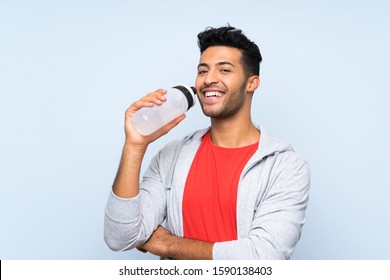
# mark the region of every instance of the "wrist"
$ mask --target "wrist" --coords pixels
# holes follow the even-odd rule
[[[124,144],[123,151],[125,153],[130,153],[136,155],[144,155],[148,146],[148,144],[146,143],[133,143],[130,141],[126,140]]]

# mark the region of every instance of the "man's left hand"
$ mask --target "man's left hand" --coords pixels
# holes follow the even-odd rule
[[[172,241],[172,237],[174,237],[174,235],[162,226],[158,226],[157,228],[150,237],[147,242],[142,245],[142,246],[137,249],[144,252],[146,251],[158,256],[163,257],[169,257],[168,253],[168,249]]]

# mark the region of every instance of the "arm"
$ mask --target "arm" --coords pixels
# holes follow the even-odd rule
[[[308,202],[309,195],[310,175],[309,169],[307,164],[295,154],[291,152],[286,152],[279,155],[274,162],[272,170],[269,176],[262,178],[267,182],[266,185],[261,187],[264,192],[259,195],[256,200],[255,211],[247,232],[242,232],[238,240],[226,242],[220,242],[215,244],[213,250],[213,259],[289,259],[301,235],[301,231],[305,221],[305,212]]]
[[[164,258],[172,258],[178,260],[190,260],[188,259],[197,260],[208,260],[212,259],[212,252],[214,243],[179,237],[172,234],[167,230],[161,226],[159,226],[147,242],[140,247],[141,251],[146,251]]]
[[[159,90],[149,94],[133,104],[126,110],[125,117],[125,127],[126,139],[119,168],[113,185],[113,192],[118,196],[124,198],[132,198],[138,195],[139,191],[139,184],[140,172],[142,161],[148,145],[168,132],[181,121],[186,117],[183,115],[177,118],[149,136],[143,136],[137,133],[132,125],[132,117],[138,110],[144,107],[149,107],[161,105],[166,99],[164,95],[167,91],[163,90]]]
[[[125,125],[126,139],[122,154],[120,165],[113,185],[112,192],[107,203],[105,218],[104,235],[107,245],[113,250],[125,250],[133,248],[145,242],[150,235],[160,222],[165,201],[160,189],[156,188],[157,195],[160,200],[156,203],[156,198],[140,192],[140,186],[139,182],[141,165],[144,155],[149,144],[168,132],[182,120],[186,116],[182,115],[154,133],[148,136],[142,136],[137,133],[133,127],[131,121],[133,116],[136,111],[143,107],[148,107],[162,104],[165,100],[165,90],[159,90],[151,93],[140,100],[134,103],[126,110],[125,117]],[[145,211],[149,212],[147,218],[145,218]]]

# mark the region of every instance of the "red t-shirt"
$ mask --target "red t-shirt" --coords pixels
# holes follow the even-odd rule
[[[211,140],[209,131],[204,137],[191,166],[186,182],[183,199],[183,217],[184,237],[211,242],[217,242],[235,240],[237,239],[236,209],[237,199],[237,192],[239,179],[245,165],[258,148],[258,143],[243,147],[237,148],[225,148],[214,145]]]

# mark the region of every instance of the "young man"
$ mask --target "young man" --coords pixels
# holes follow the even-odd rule
[[[131,123],[132,115],[141,108],[161,105],[165,100],[165,90],[158,90],[147,95],[129,107],[125,115],[125,125],[126,139],[119,169],[106,207],[105,224],[105,241],[111,249],[120,251],[135,248],[166,258],[179,259],[289,259],[300,236],[305,217],[309,190],[309,171],[307,163],[294,152],[291,146],[270,136],[252,121],[250,111],[253,94],[260,84],[259,67],[262,58],[258,47],[239,30],[229,26],[207,29],[197,36],[201,54],[195,88],[204,114],[211,118],[211,127],[192,133],[181,140],[170,143],[155,156],[140,183],[140,170],[144,154],[149,144],[168,132],[186,117],[181,116],[149,136],[141,136],[134,129]]]

